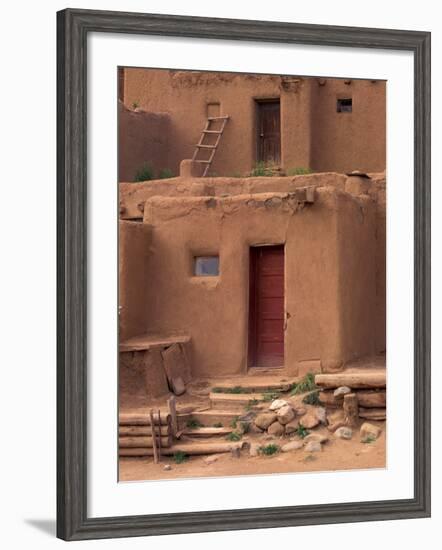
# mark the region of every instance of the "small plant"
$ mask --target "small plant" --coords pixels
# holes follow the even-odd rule
[[[223,426],[224,425],[220,422],[216,422],[218,423],[214,423],[213,426],[215,428],[222,428]]]
[[[149,163],[145,163],[141,169],[137,171],[135,175],[134,182],[141,182],[150,180],[154,179],[154,172],[152,167]]]
[[[252,177],[271,176],[273,175],[273,172],[271,168],[266,165],[264,161],[259,161],[255,166],[251,173]]]
[[[245,407],[246,412],[247,411],[250,411],[254,406],[258,405],[260,401],[257,399],[256,398],[249,400],[249,401]]]
[[[311,169],[307,167],[293,167],[295,168],[291,168],[286,171],[286,175],[289,176],[302,175],[309,174],[313,173]]]
[[[249,393],[249,391],[241,386],[235,386],[230,388],[214,387],[211,391],[215,393],[237,394]]]
[[[280,393],[278,392],[267,392],[262,395],[262,401],[267,402],[272,401],[279,398],[280,397]]]
[[[201,427],[202,425],[198,420],[194,418],[190,418],[187,422],[186,425],[188,428],[193,429]]]
[[[174,177],[174,175],[171,169],[167,168],[161,169],[158,175],[159,179],[166,179]]]
[[[239,418],[238,416],[237,416],[233,418],[230,424],[230,426],[231,428],[236,429]]]
[[[245,434],[246,434],[249,432],[250,428],[250,422],[246,421],[240,421],[239,424],[240,433]]]
[[[180,464],[188,460],[189,458],[189,457],[185,452],[181,451],[176,451],[173,456],[174,461],[176,464]]]
[[[302,439],[304,439],[310,432],[301,424],[300,423],[298,427],[296,430],[296,434]]]
[[[259,446],[258,451],[259,453],[267,456],[271,456],[279,452],[280,448],[278,445],[272,443],[264,446]]]
[[[302,402],[309,405],[318,406],[322,405],[322,404],[319,397],[319,391],[316,390],[308,394],[303,398]]]
[[[235,432],[232,432],[226,436],[226,439],[230,441],[237,441],[241,440],[242,436],[240,433],[233,431]]]
[[[139,107],[139,103],[135,101],[132,104],[132,106],[133,110],[137,109]]]
[[[368,444],[372,443],[376,441],[376,437],[374,435],[370,434],[367,435],[367,436],[362,439],[362,443],[366,443]]]
[[[293,384],[291,390],[291,395],[295,395],[303,393],[317,389],[315,382],[315,377],[313,373],[310,372],[305,375],[305,377],[298,383]]]
[[[240,178],[242,177],[241,173],[237,172],[235,172],[229,177],[236,178]]]

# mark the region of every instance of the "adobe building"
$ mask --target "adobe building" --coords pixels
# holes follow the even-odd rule
[[[120,136],[120,169],[129,170],[130,142],[150,127],[144,143],[158,149],[150,158],[157,171],[168,167],[179,176],[135,183],[128,177],[120,181],[119,288],[120,382],[128,393],[144,392],[155,397],[184,389],[170,387],[175,374],[184,385],[193,379],[277,372],[290,377],[310,372],[334,372],[356,359],[385,353],[385,82],[328,80],[254,75],[224,75],[174,71],[125,69],[121,87],[125,105],[120,104],[120,127],[126,128]],[[200,177],[191,159],[207,117],[230,116],[211,167],[218,177]],[[259,159],[278,167],[273,176],[257,177],[249,175]],[[298,166],[316,170],[308,175],[281,175]],[[143,111],[128,108],[135,102]],[[337,105],[348,111],[337,113]]]
[[[386,82],[382,81],[315,78],[306,77],[128,68],[121,68],[119,72],[120,134],[119,181],[134,181],[136,172],[146,163],[151,164],[157,174],[166,169],[178,176],[182,159],[191,159],[209,117],[229,116],[228,122],[207,175],[222,176],[243,176],[248,174],[261,162],[271,165],[282,174],[296,173],[299,169],[307,169],[317,172],[332,171],[344,173],[359,170],[366,172],[382,172],[386,167]]]
[[[244,178],[182,178],[134,184],[120,184],[120,343],[122,372],[148,376],[148,391],[160,394],[168,390],[163,373],[159,388],[152,390],[152,381],[162,372],[168,348],[178,345],[188,370],[185,379],[247,374],[259,371],[285,373],[290,376],[310,372],[328,372],[341,369],[350,361],[385,351],[385,179],[382,174],[366,178],[329,173],[292,177]]]

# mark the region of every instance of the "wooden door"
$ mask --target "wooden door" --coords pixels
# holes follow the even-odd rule
[[[258,133],[257,137],[258,161],[268,164],[272,164],[279,165],[281,157],[280,113],[280,100],[271,100],[273,101],[258,102],[258,122],[257,127]]]
[[[250,278],[249,301],[249,353],[248,361],[249,367],[280,367],[284,365],[284,245],[276,246],[250,247]]]

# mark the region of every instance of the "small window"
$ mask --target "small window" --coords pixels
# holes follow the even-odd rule
[[[337,102],[337,111],[338,113],[347,112],[352,112],[352,98],[346,98],[342,99],[338,99]]]
[[[219,256],[200,256],[194,258],[194,276],[219,276]]]

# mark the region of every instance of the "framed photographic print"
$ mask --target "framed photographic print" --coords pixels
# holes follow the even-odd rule
[[[58,537],[71,540],[424,517],[430,515],[430,33],[421,32],[67,9],[58,14]]]

